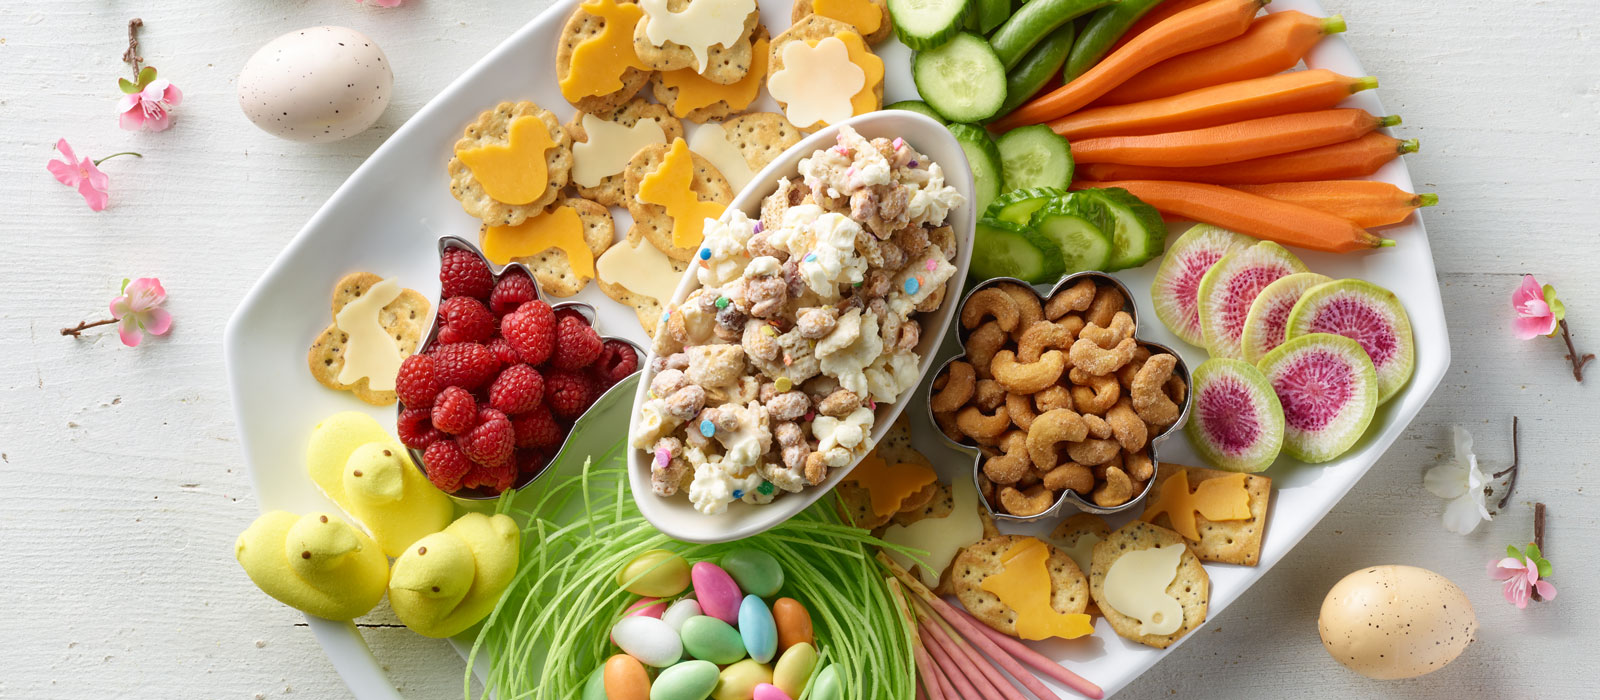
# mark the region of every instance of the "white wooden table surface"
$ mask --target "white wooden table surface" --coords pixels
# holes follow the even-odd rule
[[[0,275],[0,699],[347,697],[348,693],[297,614],[256,591],[232,558],[233,539],[258,512],[240,461],[219,344],[225,321],[247,288],[332,190],[418,107],[549,1],[415,0],[387,11],[344,0],[11,0],[0,4],[0,235],[7,249]],[[1592,226],[1600,217],[1600,27],[1591,0],[1435,3],[1325,0],[1349,20],[1349,40],[1424,150],[1407,158],[1418,186],[1444,199],[1426,214],[1449,316],[1454,364],[1432,401],[1388,455],[1320,526],[1249,594],[1124,693],[1126,697],[1593,697],[1599,676],[1592,657],[1600,566],[1595,560],[1599,377],[1576,386],[1555,341],[1518,342],[1509,334],[1509,294],[1525,271],[1559,287],[1582,345],[1600,353],[1600,241]],[[1321,651],[1314,622],[1323,593],[1344,573],[1379,562],[1413,564],[1441,572],[1465,588],[1481,619],[1480,640],[1449,668],[1419,680],[1379,685],[1345,671]],[[375,129],[343,143],[306,146],[278,140],[252,128],[235,104],[235,76],[253,50],[278,34],[319,23],[352,26],[379,42],[397,71],[393,105]],[[1419,486],[1422,471],[1449,451],[1449,425],[1465,424],[1477,435],[1480,458],[1491,470],[1508,462],[1510,416],[1523,417],[1523,476],[1510,509],[1467,538],[1445,533],[1437,521],[1441,503]],[[127,18],[144,18],[144,56],[186,93],[170,132],[134,134],[118,129],[114,110]],[[364,628],[365,637],[407,698],[459,697],[463,665],[448,646],[381,620]],[[1558,601],[1520,612],[1503,602],[1484,565],[1508,543],[1528,541],[1535,499],[1550,505],[1549,551],[1561,591]],[[123,276],[160,276],[177,322],[170,337],[124,349],[111,331],[64,339],[57,329],[101,317]],[[146,158],[110,160],[112,208],[97,214],[44,171],[56,138],[65,136],[82,156],[141,150]]]

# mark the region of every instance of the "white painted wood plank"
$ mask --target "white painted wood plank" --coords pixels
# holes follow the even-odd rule
[[[222,326],[245,290],[331,191],[420,105],[547,3],[482,0],[414,0],[392,11],[335,0],[215,3],[148,0],[136,7],[99,0],[53,0],[48,3],[0,3],[0,163],[0,237],[11,246],[0,290],[0,573],[7,582],[0,698],[256,698],[348,696],[298,615],[257,592],[231,559],[232,539],[257,513],[238,454],[219,348]],[[1517,342],[1508,335],[1508,294],[1525,271],[1559,286],[1583,345],[1600,352],[1600,286],[1592,271],[1600,246],[1591,226],[1600,214],[1600,24],[1585,0],[1431,3],[1327,0],[1350,21],[1348,39],[1382,84],[1384,103],[1407,120],[1399,132],[1423,139],[1423,152],[1407,158],[1419,188],[1440,192],[1445,202],[1426,212],[1449,315],[1455,364],[1432,402],[1389,454],[1323,523],[1247,596],[1127,691],[1125,697],[1572,697],[1592,695],[1597,674],[1586,651],[1600,603],[1591,584],[1600,571],[1588,544],[1599,538],[1595,388],[1572,384],[1556,341]],[[1379,685],[1346,672],[1321,652],[1313,623],[1322,594],[1347,571],[1385,561],[1431,567],[1465,586],[1482,620],[1480,639],[1457,664],[1421,680]],[[303,145],[279,141],[254,130],[234,105],[234,76],[254,48],[284,31],[328,22],[356,27],[382,44],[397,72],[393,107],[373,131],[339,144]],[[1486,465],[1506,463],[1510,415],[1523,416],[1525,474],[1512,509],[1468,538],[1442,532],[1438,501],[1417,486],[1422,471],[1448,450],[1448,426],[1459,423],[1473,429]],[[113,108],[127,11],[146,19],[145,55],[187,94],[172,131],[133,135],[117,128]],[[178,322],[171,337],[131,351],[107,333],[73,341],[56,329],[100,316],[122,276],[158,275],[167,285]],[[1562,591],[1557,603],[1519,612],[1504,603],[1482,566],[1507,543],[1528,538],[1533,499],[1551,506],[1550,550]],[[398,628],[380,611],[363,633],[406,697],[439,698],[459,694],[463,665],[447,646]],[[64,136],[85,156],[139,149],[147,158],[109,161],[113,208],[97,215],[43,171],[53,141]]]

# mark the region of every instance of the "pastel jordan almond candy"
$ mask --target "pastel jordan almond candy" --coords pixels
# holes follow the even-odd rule
[[[649,673],[640,661],[627,654],[618,654],[609,658],[603,666],[603,688],[606,700],[650,700],[651,687]]]
[[[564,97],[581,111],[597,113],[608,112],[632,98],[648,80],[650,72],[639,60],[633,48],[633,32],[644,11],[638,4],[624,0],[590,0],[579,5],[564,25],[557,49],[557,80]]]
[[[667,603],[657,598],[646,598],[637,601],[624,610],[623,618],[639,616],[662,619],[667,608]],[[611,638],[612,644],[616,643],[615,639]]]
[[[763,683],[756,686],[753,693],[753,700],[792,700],[792,696],[775,685]]]
[[[839,677],[839,672],[837,666],[831,664],[818,672],[809,700],[842,700],[844,696],[842,682]]]
[[[699,615],[684,622],[680,631],[684,649],[691,657],[705,660],[718,665],[732,664],[746,657],[747,653],[740,631],[722,620],[704,615]]]
[[[689,619],[702,615],[701,609],[697,601],[692,598],[683,598],[671,604],[661,616],[662,620],[675,630],[680,632]]]
[[[655,98],[675,116],[699,123],[717,119],[725,119],[746,109],[755,101],[766,78],[770,59],[770,38],[765,27],[757,26],[752,38],[752,61],[749,71],[737,81],[727,84],[714,83],[690,68],[653,73],[650,81]]]
[[[815,670],[819,657],[815,649],[811,644],[802,642],[794,645],[783,651],[774,667],[773,684],[791,696],[796,698],[800,696]]]
[[[510,584],[518,569],[520,532],[515,521],[503,514],[468,513],[460,517],[441,532],[428,535],[415,543],[395,560],[388,590],[390,604],[396,615],[408,628],[424,636],[438,638],[454,636],[486,617]]]
[[[631,656],[648,666],[664,668],[676,663],[682,658],[683,648],[680,636],[660,620],[646,617],[626,617],[612,626],[611,635],[618,647]]]
[[[765,683],[772,683],[772,671],[767,665],[751,659],[744,659],[723,669],[719,675],[719,682],[712,696],[715,700],[752,700],[755,686]]]
[[[743,596],[740,589],[730,575],[723,569],[715,564],[702,561],[694,564],[690,570],[695,594],[704,614],[717,618],[731,625],[737,625],[739,621],[739,612]]]
[[[282,511],[269,511],[256,519],[236,540],[235,557],[254,583],[270,596],[300,611],[332,620],[349,620],[367,613],[381,600],[390,565],[376,543],[353,526],[325,513],[312,513],[301,516]]]
[[[639,0],[644,13],[634,31],[634,50],[643,64],[655,70],[693,69],[714,83],[730,84],[744,77],[750,69],[753,57],[750,36],[760,21],[756,0]]]
[[[442,530],[450,524],[454,511],[453,503],[445,494],[437,489],[413,462],[404,447],[388,439],[361,445],[351,453],[343,470],[343,488],[346,498],[337,504],[359,522],[378,544],[386,556],[398,557],[412,544],[423,537]]]
[[[721,567],[728,572],[743,592],[765,598],[775,595],[783,586],[785,579],[783,570],[777,559],[767,552],[751,548],[737,548],[724,555],[718,562]]]
[[[466,212],[491,226],[515,226],[540,213],[555,200],[569,179],[572,162],[570,139],[554,114],[531,101],[502,103],[483,113],[465,129],[463,137],[456,142],[447,169],[451,179],[451,192]]]
[[[608,700],[605,685],[605,665],[603,664],[594,669],[587,678],[581,696],[581,700]]]
[[[715,688],[719,679],[719,668],[709,661],[692,660],[676,664],[663,670],[657,677],[652,686],[650,696],[651,700],[705,700]]]
[[[777,642],[776,625],[772,612],[760,597],[753,595],[746,595],[741,603],[738,615],[739,632],[743,640],[745,648],[752,659],[765,664],[772,661],[776,654]]]
[[[691,572],[689,564],[682,556],[669,550],[655,549],[641,553],[618,570],[616,578],[617,584],[625,590],[636,595],[663,598],[673,597],[687,589],[691,582]]]
[[[780,598],[773,604],[773,615],[777,631],[778,649],[782,652],[801,644],[811,644],[814,640],[814,633],[812,621],[808,611],[802,604],[791,598]]]
[[[692,153],[683,139],[677,139],[669,146],[650,146],[636,154],[625,172],[626,196],[629,211],[643,237],[671,259],[689,262],[699,248],[706,218],[720,218],[734,194],[723,176],[704,158]]]

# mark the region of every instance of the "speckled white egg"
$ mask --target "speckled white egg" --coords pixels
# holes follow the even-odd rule
[[[1336,661],[1367,677],[1383,680],[1412,678],[1436,671],[1453,661],[1476,638],[1477,618],[1464,592],[1451,581],[1432,571],[1411,566],[1386,565],[1366,568],[1350,574],[1337,583],[1324,599],[1319,618],[1319,631],[1325,648]]]
[[[374,124],[389,104],[394,74],[385,55],[375,42],[356,30],[334,26],[319,26],[294,31],[276,38],[259,49],[246,64],[238,79],[238,95],[241,109],[256,126],[273,135],[294,141],[321,142],[340,140],[362,132]]]

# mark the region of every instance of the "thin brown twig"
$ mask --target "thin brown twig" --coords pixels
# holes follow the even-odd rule
[[[1506,508],[1513,493],[1517,479],[1520,461],[1519,436],[1519,417],[1513,416],[1513,462],[1508,468],[1494,474],[1493,478],[1498,479],[1510,473],[1511,477],[1504,494],[1497,507],[1500,511]]]
[[[1534,544],[1539,551],[1539,556],[1547,558],[1545,550],[1544,532],[1545,528],[1545,504],[1536,501],[1534,509]],[[1532,592],[1533,599],[1542,602],[1543,598],[1541,597],[1536,586]]]
[[[117,319],[104,319],[99,321],[89,322],[80,322],[76,327],[68,328],[61,328],[60,333],[64,336],[80,336],[84,330],[100,326],[116,323]]]
[[[128,47],[122,57],[123,61],[130,64],[136,81],[137,81],[143,60],[139,52],[139,45],[137,33],[139,28],[143,26],[142,18],[132,18],[128,24]]]
[[[1573,364],[1573,373],[1576,381],[1581,383],[1583,379],[1583,368],[1596,357],[1593,353],[1580,355],[1576,349],[1572,339],[1567,321],[1563,319],[1558,323],[1568,350],[1566,357]]]

